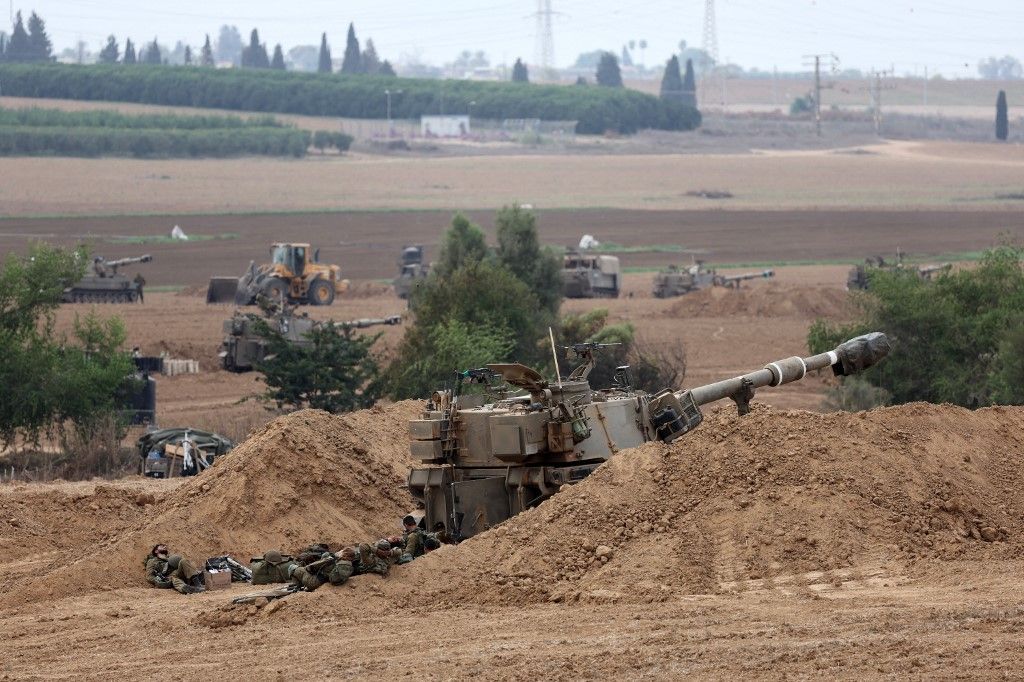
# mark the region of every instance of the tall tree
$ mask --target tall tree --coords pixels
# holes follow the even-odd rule
[[[529,82],[529,78],[527,66],[523,63],[521,59],[517,58],[512,70],[511,79],[514,82]]]
[[[206,34],[205,42],[201,51],[200,62],[200,66],[207,67],[213,67],[215,63],[214,55],[209,34]]]
[[[631,55],[629,49],[624,45],[622,49],[621,56],[621,65],[624,67],[629,67],[633,66]]]
[[[12,33],[7,44],[6,55],[6,59],[13,62],[28,61],[31,59],[31,51],[28,33],[25,31],[20,10],[15,17]]]
[[[0,32],[0,62],[4,61],[8,41],[7,34],[1,31]]]
[[[333,69],[332,64],[332,60],[330,48],[327,42],[326,33],[322,33],[322,38],[319,55],[318,66],[317,71],[320,73],[331,73]]]
[[[45,30],[45,22],[33,11],[28,22],[29,46],[33,61],[49,61],[52,57],[52,44]]]
[[[249,45],[243,49],[241,56],[241,66],[244,68],[270,68],[270,61],[265,46],[260,43],[258,31],[254,28],[251,33]]]
[[[193,61],[191,47],[186,45],[183,58],[183,64],[186,66],[191,66]]]
[[[367,74],[374,75],[378,74],[381,67],[381,63],[373,42],[371,37],[366,40],[366,46],[361,55],[362,72]]]
[[[391,64],[388,60],[384,60],[381,65],[378,75],[384,76],[395,77],[397,76],[396,72]]]
[[[362,65],[360,47],[354,28],[354,24],[350,23],[347,36],[346,48],[340,72],[344,74],[358,74],[364,72]]]
[[[536,215],[516,204],[501,208],[495,220],[498,245],[496,252],[497,260],[530,288],[540,304],[538,314],[546,318],[541,321],[544,327],[555,322],[562,301],[561,284],[561,258],[554,253],[551,247],[541,247],[536,222]]]
[[[126,40],[123,58],[123,64],[137,64],[137,57],[135,48],[130,38],[127,38]]]
[[[599,85],[609,87],[624,87],[618,62],[614,54],[607,52],[603,52],[599,62],[596,73],[596,80]]]
[[[1001,141],[1007,141],[1009,129],[1008,124],[1008,108],[1005,90],[1000,90],[997,97],[996,110],[995,130],[996,138]]]
[[[218,61],[223,62],[230,62],[239,66],[241,54],[244,46],[240,32],[236,26],[232,26],[222,25],[219,32],[219,36],[216,45],[216,56]]]
[[[152,42],[146,46],[142,60],[143,63],[149,65],[158,65],[162,64],[162,55],[161,50],[156,37]]]
[[[273,57],[270,64],[270,68],[276,70],[285,70],[286,68],[281,44],[277,44],[274,50]]]
[[[119,47],[115,36],[110,35],[105,46],[100,52],[98,57],[99,63],[110,64],[118,63],[117,62],[120,55],[119,51]]]
[[[685,74],[683,81],[683,90],[684,96],[683,103],[695,107],[697,106],[695,75],[693,63],[692,59],[687,59]]]
[[[667,62],[661,83],[660,92],[661,99],[671,101],[681,101],[683,97],[684,84],[680,70],[678,58],[674,54]]]

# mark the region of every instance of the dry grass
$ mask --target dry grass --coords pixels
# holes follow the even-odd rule
[[[915,208],[932,207],[1013,205],[994,199],[996,194],[1018,192],[1024,184],[1024,148],[1017,146],[975,145],[948,143],[892,143],[876,146],[873,154],[838,154],[827,151],[770,152],[745,155],[583,156],[525,156],[436,158],[314,157],[301,160],[242,159],[234,160],[114,160],[15,158],[4,160],[6,182],[0,184],[0,205],[5,216],[206,212],[304,211],[348,209],[491,208],[517,200],[542,208],[599,207],[670,209],[707,208],[707,200],[686,195],[689,190],[705,186],[727,189],[735,195],[728,207],[770,209],[824,207],[849,208]]]

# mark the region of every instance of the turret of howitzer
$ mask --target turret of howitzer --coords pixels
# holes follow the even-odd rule
[[[153,258],[147,254],[142,256],[125,258],[108,261],[99,256],[94,257],[84,277],[73,285],[65,289],[62,294],[62,301],[66,303],[122,303],[142,301],[145,281],[139,273],[132,279],[118,272],[119,267],[131,264],[150,262]]]
[[[534,370],[519,364],[495,364],[458,374],[447,388],[432,395],[422,419],[410,421],[411,455],[426,466],[411,469],[408,488],[424,505],[428,528],[440,521],[465,539],[550,497],[563,485],[578,482],[619,451],[653,441],[672,442],[697,427],[703,421],[700,407],[729,397],[745,415],[756,390],[801,380],[808,372],[831,367],[836,375],[851,375],[873,366],[888,354],[891,345],[882,333],[873,333],[847,341],[831,351],[803,358],[796,356],[768,363],[760,370],[691,389],[665,390],[652,394],[631,387],[628,367],[618,367],[614,387],[595,391],[587,381],[599,344],[580,344],[569,348],[571,356],[583,361],[566,377],[550,383]],[[494,400],[488,403],[479,395],[462,390],[471,384],[481,384]]]

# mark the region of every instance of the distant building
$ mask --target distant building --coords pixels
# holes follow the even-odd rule
[[[421,116],[421,135],[425,137],[463,137],[470,134],[470,117],[466,115],[447,115],[443,116]]]

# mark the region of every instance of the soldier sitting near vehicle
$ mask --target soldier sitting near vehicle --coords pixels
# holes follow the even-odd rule
[[[431,533],[441,544],[455,544],[455,542],[447,530],[444,522],[440,521],[435,523]]]
[[[428,535],[424,540],[424,554],[428,554],[440,548],[442,544],[440,540],[436,537],[432,535]]]
[[[423,555],[424,551],[423,545],[425,537],[425,533],[419,526],[415,518],[411,515],[407,515],[403,519],[402,523],[405,531],[402,539],[403,543],[403,554],[409,556],[411,560]]]
[[[267,550],[262,557],[253,558],[251,563],[252,579],[252,585],[289,582],[291,567],[297,563],[290,555],[283,555],[279,550]]]
[[[190,561],[179,555],[170,555],[167,546],[161,543],[154,546],[145,561],[146,580],[154,586],[160,588],[172,588],[183,594],[191,594],[205,591],[202,571],[196,568]]]

